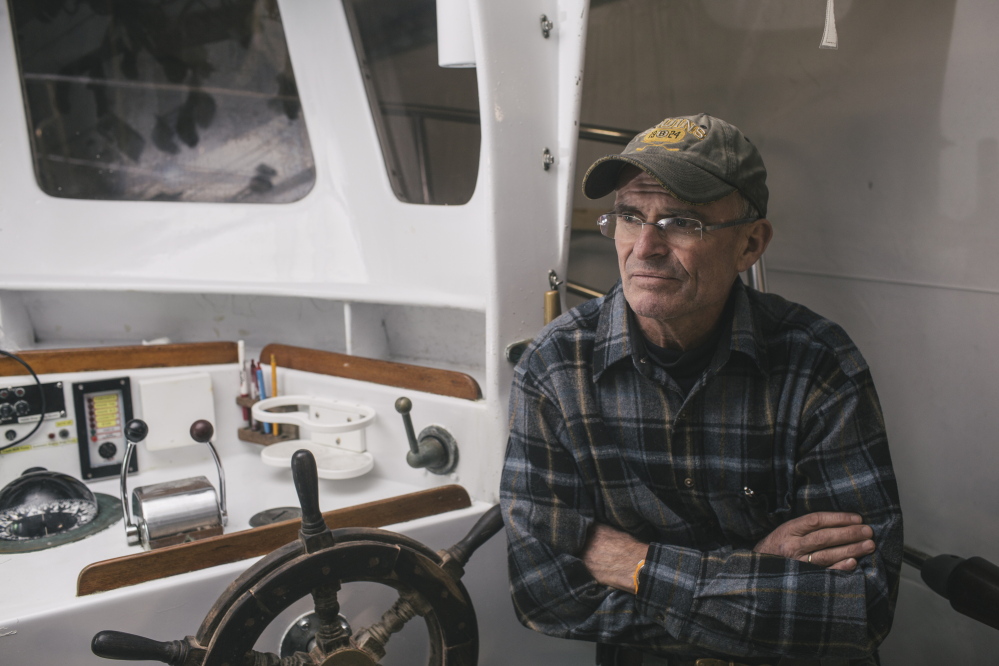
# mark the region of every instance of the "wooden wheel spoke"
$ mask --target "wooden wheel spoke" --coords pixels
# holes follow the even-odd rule
[[[369,627],[358,632],[356,643],[359,648],[380,659],[386,654],[385,647],[392,635],[400,631],[410,619],[418,615],[423,616],[432,609],[425,599],[413,591],[403,591],[392,607],[381,616],[379,621]]]
[[[320,625],[315,635],[316,646],[321,652],[327,655],[339,649],[349,645],[351,636],[350,626],[341,620],[340,611],[340,606],[337,595],[340,588],[339,584],[317,587],[312,592],[316,614],[319,619]]]

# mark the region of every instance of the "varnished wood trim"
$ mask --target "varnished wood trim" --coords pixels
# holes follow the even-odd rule
[[[295,440],[299,438],[299,431],[297,426],[285,424],[281,424],[281,431],[279,435],[268,434],[262,431],[248,428],[238,428],[237,432],[237,436],[239,440],[261,445],[267,446],[286,441]]]
[[[16,353],[39,374],[66,373],[109,370],[193,366],[238,363],[238,351],[236,342],[209,342],[176,344],[78,348],[43,350],[28,350]],[[25,375],[29,374],[22,365],[7,357],[0,355],[0,376]]]
[[[459,372],[367,358],[272,343],[266,346],[259,356],[265,365],[273,355],[278,366],[287,368],[352,379],[470,400],[479,400],[482,395],[478,383],[469,375]]]
[[[268,554],[297,538],[301,522],[297,519],[260,527],[94,563],[84,568],[78,576],[77,595],[82,596]],[[466,490],[459,485],[448,485],[325,512],[323,516],[331,529],[346,527],[380,527],[469,507],[471,502]]]

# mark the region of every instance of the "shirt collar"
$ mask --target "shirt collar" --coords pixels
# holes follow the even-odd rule
[[[763,332],[758,329],[759,323],[754,316],[751,304],[749,291],[739,277],[733,286],[732,296],[734,303],[730,349],[743,354],[752,359],[761,373],[766,373],[769,367],[766,346]]]
[[[597,326],[592,365],[593,381],[598,381],[603,372],[613,364],[631,356],[636,352],[636,346],[631,339],[629,309],[623,293],[623,289],[620,279],[605,296],[601,307]],[[767,368],[766,348],[756,327],[747,289],[740,279],[736,279],[730,298],[734,298],[731,332],[727,346],[731,352],[738,352],[750,358],[761,372],[765,372]],[[729,353],[721,361],[722,365],[728,361]]]
[[[598,380],[604,370],[620,360],[632,356],[633,346],[630,338],[628,308],[623,292],[622,284],[620,279],[604,297],[604,301],[601,306],[597,326],[593,356],[593,380]]]

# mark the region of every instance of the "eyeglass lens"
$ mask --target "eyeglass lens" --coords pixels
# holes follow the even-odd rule
[[[607,214],[598,218],[598,225],[602,234],[610,238],[628,241],[637,239],[640,235],[644,226],[651,226],[655,227],[660,237],[673,242],[691,242],[700,239],[702,235],[702,224],[697,220],[682,218],[667,218],[654,223],[645,222],[631,215]]]

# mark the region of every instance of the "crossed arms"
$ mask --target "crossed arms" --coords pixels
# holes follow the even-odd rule
[[[880,412],[869,373],[863,372],[812,405],[796,439],[791,509],[783,523],[766,531],[755,544],[694,544],[671,540],[677,518],[655,503],[654,495],[629,489],[630,498],[645,515],[661,513],[661,526],[636,525],[614,505],[620,489],[602,487],[588,447],[577,432],[588,432],[592,424],[574,431],[560,410],[558,398],[518,376],[512,404],[513,419],[501,494],[509,540],[509,563],[515,609],[524,625],[560,637],[631,645],[654,651],[705,652],[745,657],[857,658],[871,654],[890,629],[897,589],[902,545],[901,518]],[[645,558],[637,595],[631,582],[637,562]]]
[[[815,512],[792,519],[781,525],[759,542],[753,550],[758,553],[774,555],[806,562],[836,570],[851,571],[857,567],[859,559],[874,552],[873,529],[863,523],[863,518],[859,514],[843,512]],[[650,544],[638,540],[626,532],[601,523],[594,523],[581,556],[582,561],[593,578],[599,583],[627,592],[635,593],[636,571],[645,558]]]

